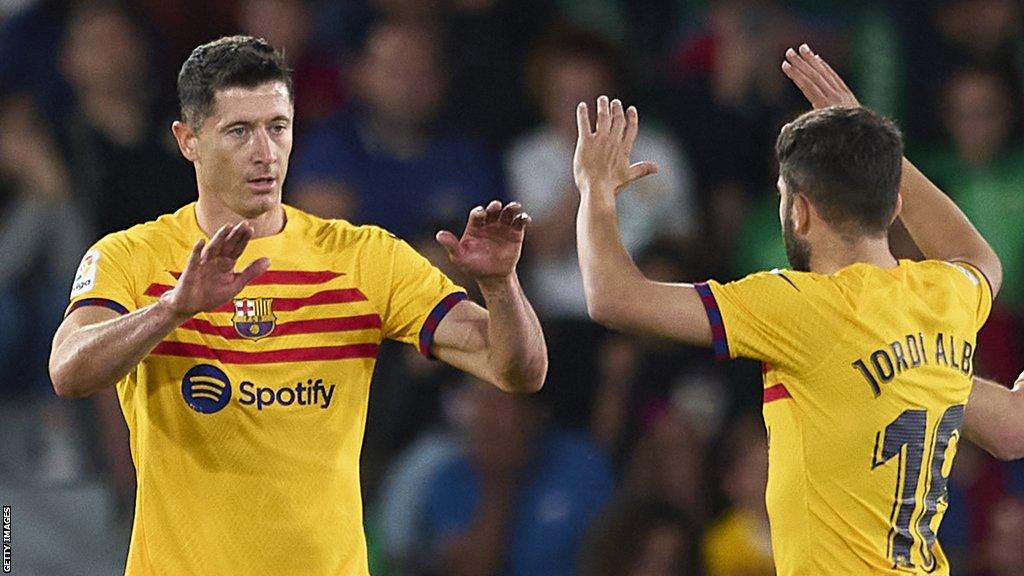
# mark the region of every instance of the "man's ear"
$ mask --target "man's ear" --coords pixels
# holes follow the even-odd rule
[[[791,219],[792,230],[801,236],[806,235],[810,228],[813,206],[810,202],[807,197],[802,194],[795,193],[792,199],[793,205],[789,215]]]
[[[185,158],[192,162],[196,162],[196,155],[195,151],[196,145],[196,136],[192,129],[186,122],[178,121],[172,123],[172,131],[181,153]]]
[[[897,196],[897,200],[895,208],[891,216],[889,222],[890,227],[901,214],[903,201],[902,200],[902,194],[898,192]]]

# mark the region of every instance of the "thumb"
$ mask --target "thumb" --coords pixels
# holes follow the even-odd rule
[[[445,230],[440,230],[435,236],[435,240],[445,248],[450,258],[454,259],[460,253],[460,245],[459,240],[452,232]]]
[[[657,172],[658,168],[655,163],[647,161],[641,161],[631,165],[628,170],[628,182],[632,182],[639,179]]]
[[[267,271],[270,266],[270,260],[265,257],[256,260],[251,263],[236,276],[236,280],[239,284],[239,289]]]

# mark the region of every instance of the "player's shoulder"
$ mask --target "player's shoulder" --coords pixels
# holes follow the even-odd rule
[[[918,261],[900,260],[900,266],[911,281],[931,287],[946,286],[957,289],[973,292],[987,281],[979,270],[969,263],[937,260],[924,260]]]
[[[135,225],[127,229],[107,234],[96,243],[96,248],[103,251],[117,251],[126,252],[134,258],[144,257],[148,253],[156,253],[191,248],[192,235],[189,228],[195,228],[194,203],[189,203],[173,213],[162,215],[153,220]]]
[[[305,231],[305,236],[313,242],[314,246],[323,251],[332,252],[355,249],[359,250],[388,248],[401,240],[392,233],[379,226],[368,224],[356,224],[343,219],[332,219],[322,218],[290,206],[286,206],[287,217]]]

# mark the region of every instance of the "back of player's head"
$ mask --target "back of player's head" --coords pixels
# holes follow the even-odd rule
[[[807,197],[826,221],[844,234],[877,236],[887,232],[897,205],[903,152],[902,134],[892,121],[865,108],[830,107],[805,113],[783,128],[777,140],[776,149],[780,174],[790,194],[799,193]]]
[[[287,87],[290,97],[294,99],[291,71],[286,65],[283,54],[262,39],[239,35],[222,38],[196,47],[183,64],[178,76],[178,95],[182,119],[195,129],[199,129],[204,121],[212,112],[217,91],[235,87],[253,87],[269,82],[282,81]]]

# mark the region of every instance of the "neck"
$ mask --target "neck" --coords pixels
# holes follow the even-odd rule
[[[884,268],[896,267],[898,262],[891,252],[887,236],[859,238],[850,242],[838,236],[831,235],[815,246],[811,253],[810,267],[812,271],[827,275],[832,274],[850,265],[857,263],[864,263]]]
[[[211,237],[223,226],[228,225],[232,226],[242,221],[247,221],[253,228],[253,238],[257,238],[269,236],[279,233],[284,227],[286,220],[284,210],[280,202],[276,203],[273,208],[254,216],[250,217],[237,213],[221,203],[200,194],[195,210],[198,225],[207,237]]]

